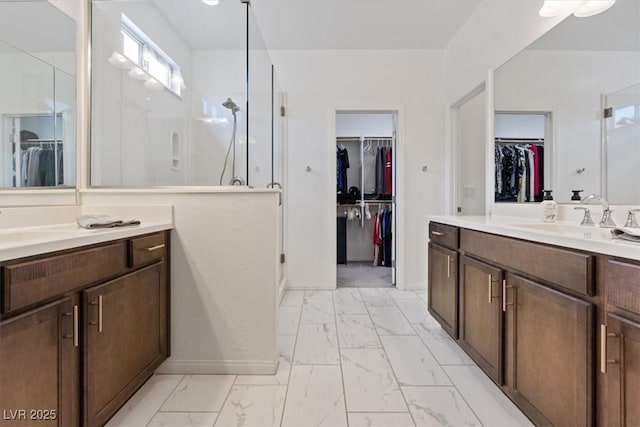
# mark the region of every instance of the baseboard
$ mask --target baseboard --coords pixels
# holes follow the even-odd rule
[[[255,360],[244,361],[240,360],[176,360],[168,359],[155,371],[159,374],[179,374],[183,375],[196,374],[225,374],[248,375],[274,375],[277,369],[277,361]]]

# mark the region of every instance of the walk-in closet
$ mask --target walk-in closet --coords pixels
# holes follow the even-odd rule
[[[551,129],[551,113],[539,113],[496,113],[495,120],[495,142],[494,146],[495,164],[494,177],[495,202],[515,202],[519,203],[534,202],[541,202],[543,198],[543,189],[551,188],[549,168],[550,150]]]
[[[337,213],[337,287],[394,287],[395,247],[394,235],[395,231],[394,211],[395,193],[395,162],[394,158],[396,117],[394,113],[339,112],[336,116],[336,171],[337,193],[336,197]]]

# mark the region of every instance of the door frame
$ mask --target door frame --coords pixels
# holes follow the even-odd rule
[[[487,81],[483,81],[462,97],[451,105],[449,109],[450,119],[450,128],[451,142],[448,155],[450,171],[449,195],[445,194],[445,206],[449,205],[449,213],[457,216],[459,203],[461,196],[459,189],[459,172],[460,154],[459,150],[460,142],[460,109],[467,103],[482,93],[486,94],[485,122],[487,123],[485,136],[493,132],[493,127],[489,128],[489,117],[493,114],[493,110],[489,111],[488,105],[493,103],[493,98],[490,94]],[[489,205],[488,200],[485,200],[485,214],[489,214]],[[486,193],[486,188],[481,190]],[[489,161],[485,159],[485,165]],[[484,142],[486,147],[487,141]]]
[[[390,114],[394,116],[395,126],[393,164],[392,192],[395,197],[393,220],[394,229],[393,239],[392,258],[395,262],[394,284],[398,290],[407,290],[404,249],[405,243],[405,175],[404,168],[405,160],[404,137],[405,127],[404,108],[399,106],[382,106],[375,108],[370,106],[348,105],[338,105],[330,108],[328,120],[331,138],[327,147],[327,152],[331,159],[335,156],[336,130],[336,116],[340,113],[363,114]],[[337,250],[337,224],[335,219],[329,222],[332,224],[330,232],[332,237],[331,252],[331,265],[327,266],[333,277],[332,289],[337,289],[337,266],[336,262]],[[336,189],[337,181],[334,162],[330,162],[332,168],[328,172],[332,178],[332,188]],[[336,217],[335,206],[331,205],[326,213],[332,218]]]

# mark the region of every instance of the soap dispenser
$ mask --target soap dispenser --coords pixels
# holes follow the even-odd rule
[[[543,222],[554,222],[556,218],[557,208],[557,203],[553,199],[552,194],[552,190],[543,190],[544,194],[543,200],[541,203],[543,211]]]

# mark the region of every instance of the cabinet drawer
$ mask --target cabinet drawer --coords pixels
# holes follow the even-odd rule
[[[429,237],[430,241],[439,245],[453,249],[457,249],[459,240],[459,229],[456,227],[433,222],[430,222],[429,227]]]
[[[460,234],[460,248],[466,253],[519,271],[543,280],[586,295],[594,295],[594,257],[591,255],[536,243],[517,240],[480,232],[463,229]]]
[[[640,265],[621,262],[619,261],[610,260],[606,262],[605,273],[606,293],[607,303],[617,307],[640,315]]]
[[[2,312],[7,313],[65,293],[80,287],[122,274],[126,268],[126,252],[125,241],[116,243],[45,258],[7,265],[3,267]]]
[[[129,239],[129,267],[136,267],[151,262],[162,259],[166,254],[166,244],[165,233],[159,233],[150,235]]]

